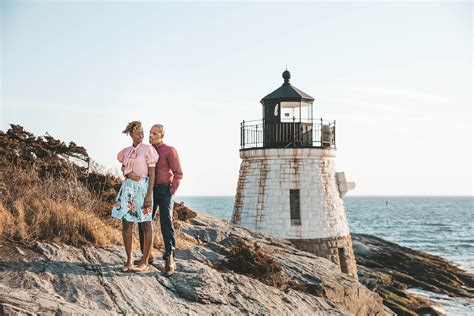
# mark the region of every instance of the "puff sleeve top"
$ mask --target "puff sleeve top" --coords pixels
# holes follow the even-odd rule
[[[148,175],[148,167],[155,167],[158,160],[159,156],[157,152],[153,146],[145,144],[140,144],[135,147],[131,146],[123,149],[118,153],[117,158],[119,162],[123,164],[124,168],[124,176],[132,171],[139,175],[143,178]]]

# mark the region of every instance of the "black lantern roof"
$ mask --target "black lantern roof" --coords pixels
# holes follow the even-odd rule
[[[289,82],[291,76],[290,72],[286,69],[282,74],[284,81],[281,87],[280,87],[271,93],[264,97],[261,101],[262,104],[270,100],[293,101],[314,101],[314,98],[304,92],[293,86]]]

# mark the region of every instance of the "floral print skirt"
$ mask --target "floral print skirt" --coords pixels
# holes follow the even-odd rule
[[[145,197],[147,193],[149,180],[148,177],[139,181],[134,181],[130,179],[124,180],[115,201],[112,211],[112,217],[130,222],[144,222],[152,220],[152,206],[145,208],[143,206]]]

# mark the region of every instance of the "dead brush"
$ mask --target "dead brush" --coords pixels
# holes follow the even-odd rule
[[[227,251],[225,260],[220,263],[216,268],[220,270],[226,271],[230,270],[236,273],[245,275],[249,277],[257,280],[267,285],[278,288],[286,292],[294,290],[320,297],[324,297],[324,292],[320,284],[312,284],[304,282],[292,280],[283,273],[281,265],[270,255],[273,253],[278,253],[278,251],[268,251],[271,249],[261,247],[256,243],[252,244],[241,239],[237,239],[239,240]]]
[[[76,246],[92,244],[98,246],[121,243],[120,232],[116,227],[113,222],[99,217],[96,212],[96,207],[102,205],[100,201],[78,181],[73,173],[68,177],[60,177],[56,178],[48,177],[40,178],[34,167],[24,169],[10,164],[2,166],[0,173],[0,231],[4,238],[28,245],[35,241],[50,241],[61,242]]]
[[[174,203],[174,207],[173,218],[174,222],[180,221],[185,222],[189,222],[198,215],[197,214],[197,213],[188,207],[184,205],[184,201],[180,203]]]
[[[236,273],[242,274],[258,280],[263,283],[271,286],[285,289],[289,286],[289,281],[282,273],[282,269],[279,263],[275,260],[256,243],[255,244],[251,244],[241,239],[239,239],[227,252],[225,261],[222,262],[218,269],[225,270],[230,270]]]

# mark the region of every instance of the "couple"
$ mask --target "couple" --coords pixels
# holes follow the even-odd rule
[[[123,132],[131,137],[133,142],[132,146],[125,148],[119,152],[117,158],[122,165],[123,173],[125,177],[112,210],[112,216],[122,221],[122,233],[127,259],[122,268],[122,272],[143,272],[149,269],[149,264],[153,262],[153,228],[152,223],[158,207],[162,234],[165,247],[165,253],[163,257],[165,264],[163,275],[168,277],[175,273],[176,266],[174,260],[175,242],[173,222],[173,197],[183,176],[178,155],[175,149],[163,143],[165,133],[163,125],[157,124],[150,129],[149,138],[150,145],[143,144],[144,132],[140,121],[131,121]],[[139,225],[140,247],[143,255],[141,259],[133,262],[131,257],[132,249],[133,225],[136,221]]]

